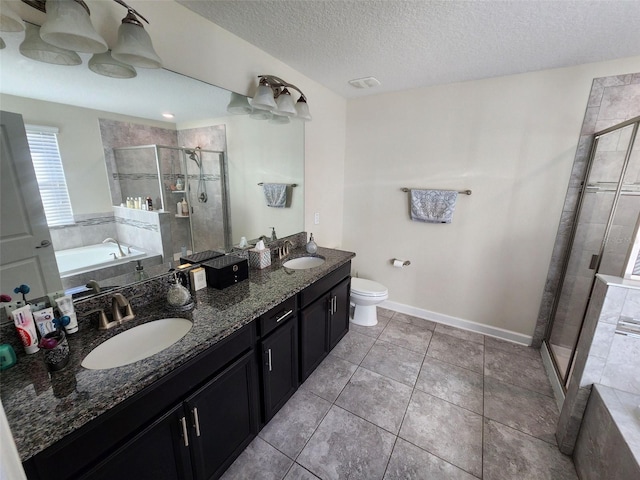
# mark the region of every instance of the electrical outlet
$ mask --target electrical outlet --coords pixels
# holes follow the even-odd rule
[[[320,223],[320,213],[318,212],[317,211],[314,215],[314,224],[317,225]]]

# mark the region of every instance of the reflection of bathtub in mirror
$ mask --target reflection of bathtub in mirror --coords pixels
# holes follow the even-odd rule
[[[162,255],[148,253],[139,248],[123,246],[124,252],[129,252],[126,257],[118,257],[118,248],[116,244],[108,243],[104,244],[91,245],[56,251],[55,255],[64,289],[86,284],[90,279],[99,281],[135,271],[136,260],[141,260],[144,266],[162,264]]]

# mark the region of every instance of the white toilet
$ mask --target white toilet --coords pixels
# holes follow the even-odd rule
[[[354,324],[364,326],[373,326],[377,324],[377,315],[376,306],[388,298],[388,291],[386,287],[374,281],[358,278],[351,278],[351,292],[350,301],[355,307],[354,317],[349,320]]]

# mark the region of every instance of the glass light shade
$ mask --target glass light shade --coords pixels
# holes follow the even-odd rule
[[[234,92],[231,93],[230,101],[227,107],[227,112],[234,114],[250,114],[252,110],[247,97]]]
[[[118,38],[116,46],[112,49],[112,57],[122,62],[136,67],[147,68],[159,68],[163,65],[161,60],[154,50],[151,39],[149,35],[142,26],[127,22],[123,22],[118,29]]]
[[[47,0],[46,6],[47,12],[46,18],[40,30],[41,37],[45,42],[63,49],[86,53],[101,53],[108,50],[107,42],[95,31],[88,13],[80,4],[73,0]]]
[[[40,34],[40,28],[31,24],[26,24],[26,31],[25,38],[19,47],[19,50],[22,55],[37,61],[54,64],[71,66],[72,65],[78,65],[82,63],[80,56],[76,52],[60,48],[50,44],[42,40]]]
[[[272,117],[269,119],[269,123],[276,124],[286,124],[290,123],[290,119],[289,116],[285,116],[274,113],[273,113]]]
[[[266,110],[270,111],[276,109],[277,106],[273,96],[273,92],[270,86],[263,84],[259,85],[255,94],[251,102],[252,107],[255,109]]]
[[[2,49],[6,48],[6,44],[2,38],[0,36],[0,49]]]
[[[2,1],[0,4],[0,31],[9,32],[19,32],[25,30],[25,23],[16,12],[11,9],[6,1]]]
[[[297,115],[297,113],[293,99],[287,89],[285,87],[276,100],[277,108],[274,112],[275,114],[288,117],[292,117]]]
[[[312,119],[307,102],[301,96],[296,103],[295,107],[297,112],[297,118],[298,118],[304,121],[309,121]]]
[[[272,117],[272,113],[271,112],[267,110],[257,109],[253,109],[250,114],[249,113],[250,118],[257,120],[268,120]]]
[[[133,78],[137,76],[135,68],[130,65],[121,62],[113,58],[108,50],[107,52],[94,54],[87,64],[90,70],[98,74],[109,77],[122,79]]]

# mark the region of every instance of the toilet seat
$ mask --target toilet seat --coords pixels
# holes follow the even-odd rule
[[[351,283],[351,290],[352,294],[354,294],[365,297],[382,297],[388,295],[388,289],[382,285],[376,282],[369,280],[358,278],[352,278]]]

